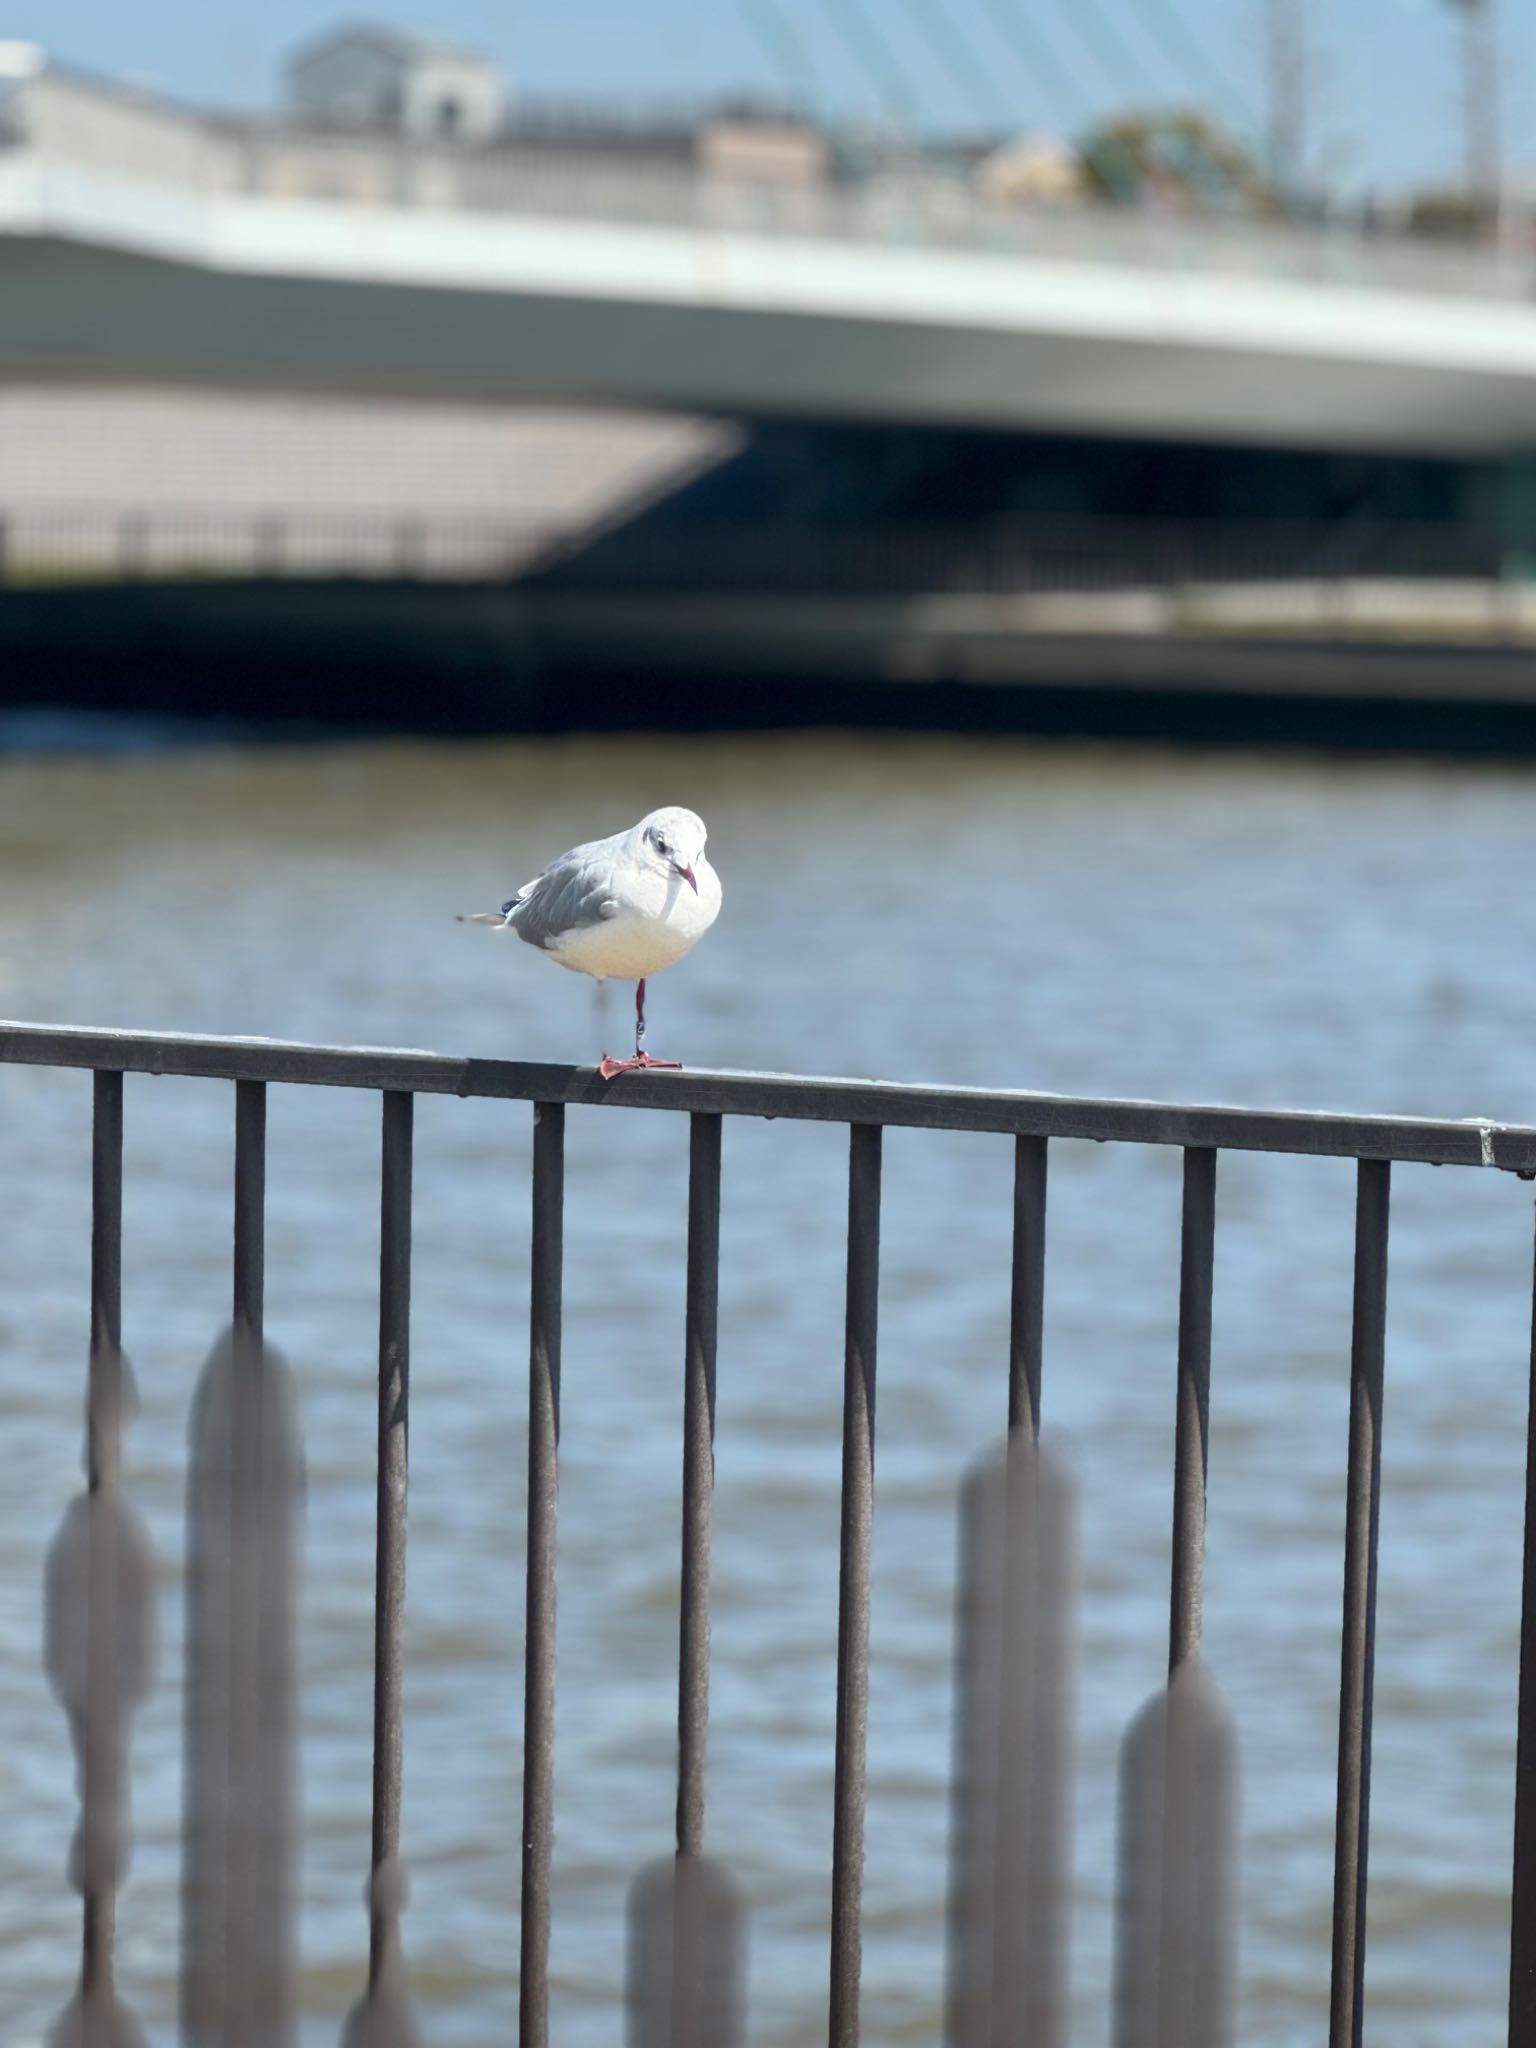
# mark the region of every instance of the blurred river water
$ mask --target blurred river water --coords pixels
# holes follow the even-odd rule
[[[673,801],[702,811],[726,895],[716,930],[651,992],[652,1049],[693,1063],[1120,1095],[1536,1120],[1536,770],[830,736],[819,739],[143,748],[0,755],[0,1015],[569,1060],[624,1048],[627,1003],[452,915],[497,904],[552,853]],[[1394,1174],[1366,2033],[1397,2048],[1462,2048],[1499,2039],[1506,1984],[1519,1571],[1531,1281],[1531,1190],[1503,1175],[1405,1167]],[[404,1845],[413,1884],[403,1935],[428,2039],[451,2048],[511,2038],[516,2013],[529,1132],[526,1107],[426,1098],[418,1108]],[[847,1135],[836,1127],[728,1123],[725,1136],[709,1836],[752,1902],[753,2048],[807,2048],[825,2033]],[[1241,1731],[1243,1782],[1242,2040],[1259,2048],[1317,2042],[1326,2020],[1354,1186],[1347,1162],[1224,1157],[1219,1174],[1206,1646]],[[687,1120],[591,1109],[569,1113],[553,2030],[563,2048],[613,2041],[629,1878],[671,1841]],[[938,2038],[957,1485],[1005,1419],[1011,1144],[897,1131],[887,1137],[869,1742],[865,2034],[881,2048]],[[360,1094],[271,1091],[267,1329],[298,1372],[310,1475],[303,1664],[303,2041],[335,2042],[367,1958],[378,1103]],[[1044,1413],[1080,1481],[1085,1586],[1074,1974],[1078,2041],[1106,2041],[1116,1745],[1166,1660],[1180,1164],[1175,1152],[1057,1144],[1050,1193]],[[90,1077],[0,1067],[0,2042],[40,2044],[76,1969],[78,1905],[64,1878],[75,1809],[69,1739],[40,1661],[44,1551],[78,1483],[87,1320]],[[141,1390],[127,1473],[161,1559],[161,1680],[133,1730],[134,1867],[120,1909],[120,1985],[158,2045],[175,2034],[183,1502],[188,1396],[228,1306],[232,1091],[224,1084],[128,1079],[123,1324]]]

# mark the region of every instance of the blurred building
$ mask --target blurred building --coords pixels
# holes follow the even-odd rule
[[[725,181],[799,186],[814,185],[826,179],[832,162],[825,137],[808,125],[780,118],[754,118],[727,114],[700,127],[694,154],[701,175]]]
[[[701,187],[802,189],[822,184],[834,173],[833,155],[822,132],[780,109],[740,106],[631,110],[567,104],[514,104],[492,60],[392,30],[342,31],[300,53],[289,70],[289,103],[275,115],[186,108],[154,93],[60,65],[30,45],[0,45],[12,55],[0,65],[0,140],[23,144],[36,154],[135,181],[233,193],[407,207],[510,208],[526,193],[556,181],[574,190],[621,169],[638,208],[653,185],[658,206],[675,193],[679,179]]]
[[[417,137],[490,138],[501,128],[506,95],[501,69],[493,58],[389,26],[370,25],[345,26],[304,47],[292,58],[287,75],[290,104],[300,118],[331,125],[379,128]]]
[[[975,165],[974,182],[979,193],[987,200],[1001,206],[1074,204],[1089,197],[1089,183],[1081,157],[1073,147],[1050,137],[1026,137],[1009,142],[984,154]]]

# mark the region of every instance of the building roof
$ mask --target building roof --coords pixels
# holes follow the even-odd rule
[[[498,61],[488,53],[452,43],[431,34],[390,24],[359,21],[340,24],[299,47],[289,62],[295,67],[338,47],[351,45],[365,47],[403,63],[414,63],[433,58],[449,58],[499,71]]]

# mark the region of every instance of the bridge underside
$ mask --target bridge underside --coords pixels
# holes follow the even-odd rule
[[[849,310],[855,292],[810,291],[775,308],[772,292],[713,277],[695,238],[691,289],[671,277],[651,296],[634,274],[609,297],[596,290],[598,270],[519,261],[517,221],[505,222],[504,260],[468,264],[359,261],[325,276],[311,253],[288,270],[282,247],[264,246],[259,261],[205,261],[53,232],[20,232],[0,214],[0,378],[168,381],[293,391],[342,391],[447,399],[595,402],[755,416],[878,421],[1480,460],[1503,459],[1536,447],[1536,309],[1460,301],[1381,304],[1340,292],[1347,309],[1370,305],[1373,318],[1357,333],[1340,312],[1338,347],[1327,345],[1328,291],[1239,280],[1120,279],[1127,306],[1105,319],[1059,298],[1063,265],[1041,274],[1036,319],[1026,265],[987,264],[1008,274],[994,317],[950,303],[927,315],[909,290],[867,293],[870,313]],[[1427,306],[1451,339],[1446,349],[1392,347],[1388,329]],[[1309,302],[1303,347],[1282,316],[1303,295]]]

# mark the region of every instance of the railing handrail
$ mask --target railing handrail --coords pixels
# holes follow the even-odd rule
[[[290,1083],[540,1103],[594,1105],[910,1128],[1476,1167],[1536,1176],[1536,1126],[1478,1117],[1455,1119],[1070,1096],[1030,1091],[699,1068],[663,1073],[632,1072],[605,1082],[595,1066],[446,1055],[422,1049],[311,1044],[267,1038],[120,1030],[0,1020],[0,1063],[253,1082]]]

